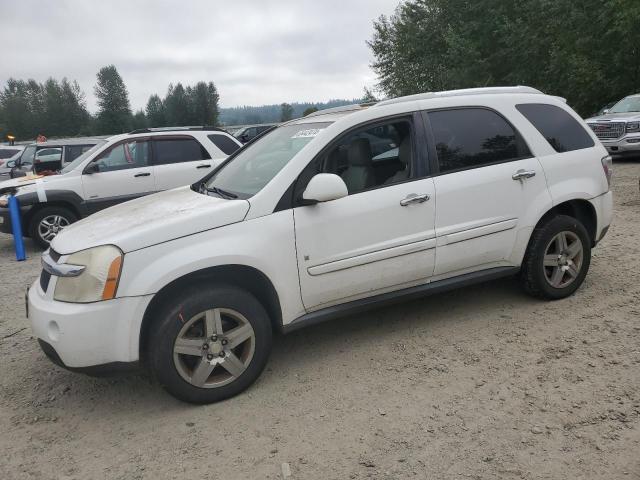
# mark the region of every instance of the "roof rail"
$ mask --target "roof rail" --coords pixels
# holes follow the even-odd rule
[[[338,113],[342,113],[360,110],[371,106],[376,104],[374,103],[362,103],[360,104],[352,104],[320,110],[307,115],[302,118],[307,118],[327,114]]]
[[[147,128],[137,129],[127,133],[130,134],[136,134],[147,133],[160,132],[183,131],[224,131],[223,129],[213,126],[177,126],[175,127],[167,127]]]
[[[515,86],[511,87],[487,87],[463,89],[437,92],[430,92],[406,96],[394,98],[376,103],[375,106],[381,106],[411,101],[458,96],[464,96],[488,94],[542,94],[543,92],[534,88],[525,86]]]

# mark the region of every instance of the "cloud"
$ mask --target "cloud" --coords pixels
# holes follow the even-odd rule
[[[0,86],[10,77],[44,81],[47,77],[76,79],[85,93],[89,109],[95,110],[93,91],[96,72],[104,65],[115,64],[127,85],[133,110],[143,108],[152,93],[164,94],[169,83],[192,84],[200,80],[216,82],[223,106],[252,105],[297,101],[327,100],[331,98],[354,98],[361,95],[364,85],[371,86],[377,80],[369,67],[372,57],[365,43],[372,35],[374,18],[392,13],[400,0],[310,0],[166,1],[111,1],[61,0],[53,2],[23,0],[3,6],[0,21],[0,40],[4,46],[0,72]]]

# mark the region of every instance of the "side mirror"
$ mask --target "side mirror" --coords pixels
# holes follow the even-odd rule
[[[83,173],[86,174],[91,174],[98,173],[100,172],[100,168],[97,162],[92,162],[85,168]]]
[[[602,113],[604,114],[608,114],[609,113],[609,109],[607,108],[605,109],[604,109]]]
[[[309,205],[321,202],[325,202],[345,197],[349,194],[346,184],[338,175],[325,173],[321,173],[315,175],[309,182],[303,193],[302,198],[305,204]]]
[[[5,166],[8,168],[15,168],[16,164],[15,160],[11,160],[7,162]]]

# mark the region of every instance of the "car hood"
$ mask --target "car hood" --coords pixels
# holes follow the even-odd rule
[[[596,122],[619,121],[640,121],[640,112],[628,112],[624,113],[611,113],[603,115],[592,117],[587,119],[586,122]]]
[[[21,192],[25,186],[36,185],[36,181],[42,181],[45,177],[34,175],[29,175],[20,177],[3,181],[0,181],[0,194],[2,194],[19,188]],[[32,188],[28,190],[32,190]]]
[[[112,244],[122,249],[125,253],[185,236],[242,221],[248,212],[250,205],[247,200],[230,200],[209,196],[192,191],[189,186],[145,196],[101,211],[69,226],[53,239],[51,248],[61,254],[68,254],[100,245]]]

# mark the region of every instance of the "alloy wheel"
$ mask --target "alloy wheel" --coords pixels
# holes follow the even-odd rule
[[[69,220],[64,217],[60,215],[49,215],[41,220],[38,226],[38,233],[41,238],[48,243],[51,242],[56,235],[67,226],[70,224]]]
[[[238,378],[248,367],[253,357],[255,349],[255,333],[251,324],[243,315],[233,309],[221,308],[214,308],[198,314],[185,322],[174,342],[173,353],[174,364],[179,375],[186,381],[192,385],[200,388],[214,388],[229,384]]]
[[[545,249],[544,261],[543,265],[546,280],[552,287],[560,289],[568,286],[574,282],[579,275],[582,269],[584,254],[584,248],[581,240],[575,233],[568,231],[562,231],[554,236]]]

